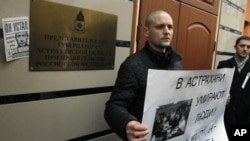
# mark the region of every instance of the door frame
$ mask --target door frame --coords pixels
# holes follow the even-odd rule
[[[134,0],[133,3],[133,9],[132,24],[131,38],[130,47],[130,55],[134,54],[137,50],[136,45],[137,36],[137,32],[138,28],[137,29],[138,21],[140,6],[140,0]]]

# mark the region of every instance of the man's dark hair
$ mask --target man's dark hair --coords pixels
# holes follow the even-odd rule
[[[250,37],[248,36],[239,36],[241,37],[237,38],[237,41],[236,39],[235,45],[239,45],[237,44],[242,40],[246,40],[250,41]]]

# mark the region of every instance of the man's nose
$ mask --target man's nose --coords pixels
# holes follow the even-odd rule
[[[171,30],[166,26],[164,29],[164,33],[170,33]]]

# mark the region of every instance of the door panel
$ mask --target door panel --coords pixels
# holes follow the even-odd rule
[[[216,26],[217,18],[216,16],[211,14],[192,7],[183,3],[182,2],[180,9],[180,13],[179,30],[178,35],[177,50],[181,55],[183,58],[182,64],[184,69],[188,70],[211,69],[214,49],[214,45]]]
[[[143,32],[143,29],[145,25],[146,16],[152,11],[157,10],[164,10],[168,12],[172,17],[174,25],[174,33],[171,45],[174,48],[176,48],[177,29],[177,27],[179,16],[179,2],[178,2],[175,0],[141,0],[140,3],[140,9],[138,25],[137,38],[137,50],[139,50],[144,47],[145,41],[147,40]]]
[[[172,41],[171,46],[180,53],[183,58],[182,64],[184,70],[192,70],[211,69],[212,65],[214,49],[215,36],[217,19],[219,3],[220,0],[159,0],[140,0],[140,6],[137,36],[137,51],[144,47],[144,44],[147,39],[144,35],[143,30],[145,20],[148,13],[154,10],[159,9],[165,10],[172,16],[174,24],[174,35]],[[213,11],[211,12],[211,8]],[[210,11],[210,13],[206,11]]]
[[[218,15],[218,12],[220,0],[179,0],[182,2],[195,7],[206,11],[216,15]]]

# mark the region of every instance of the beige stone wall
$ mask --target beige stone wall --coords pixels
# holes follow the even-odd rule
[[[221,12],[220,19],[218,25],[219,25],[218,29],[217,42],[217,51],[215,61],[215,68],[217,67],[218,63],[220,60],[224,60],[232,57],[233,53],[235,52],[234,47],[235,41],[238,37],[242,35],[244,31],[244,27],[245,13],[247,0],[222,0],[221,5]]]
[[[109,91],[108,93],[99,93],[90,95],[70,97],[17,103],[5,104],[0,105],[0,140],[7,141],[13,141],[17,140],[24,141],[59,141],[71,139],[107,130],[109,129],[103,117],[104,105],[110,95]],[[66,90],[113,86],[117,72],[121,63],[129,54],[129,47],[116,47],[115,67],[114,70],[79,71],[65,71],[61,72],[55,71],[29,72],[28,58],[24,58],[8,62],[5,61],[4,52],[4,43],[2,38],[0,38],[0,96],[6,96],[19,95],[40,92],[46,92]],[[117,40],[130,41],[133,3],[125,0],[51,0],[51,1],[68,5],[85,8],[107,13],[118,15],[117,36]],[[29,16],[30,8],[30,0],[1,0],[0,11],[0,19],[12,17]],[[93,139],[96,141],[119,141],[116,136],[110,135]],[[0,24],[0,29],[2,29],[2,21]]]

